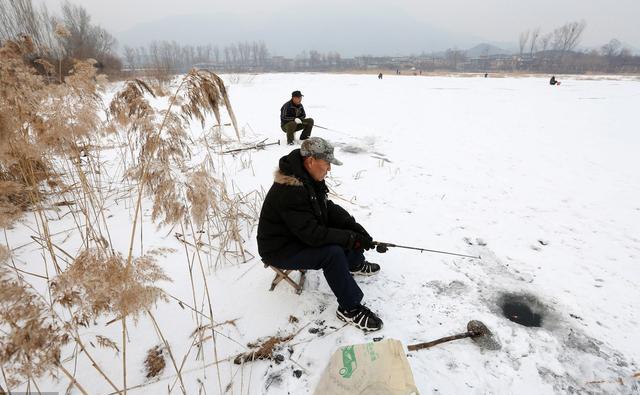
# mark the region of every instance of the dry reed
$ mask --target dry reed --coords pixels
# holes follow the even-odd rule
[[[194,161],[192,149],[197,146],[188,129],[192,118],[204,125],[210,113],[221,126],[221,107],[226,108],[238,140],[240,135],[226,88],[220,77],[207,71],[191,70],[180,82],[163,110],[150,101],[166,94],[142,80],[127,81],[105,110],[100,91],[107,81],[98,75],[92,60],[76,61],[71,74],[63,80],[52,81],[45,71],[54,68],[43,60],[36,67],[29,61],[34,44],[26,37],[17,41],[8,41],[0,50],[0,142],[0,228],[10,229],[27,213],[33,214],[33,240],[42,247],[43,273],[36,276],[44,280],[46,297],[36,293],[21,269],[7,265],[8,251],[0,247],[0,360],[7,385],[35,385],[37,378],[47,374],[58,376],[61,371],[73,386],[86,393],[76,378],[61,362],[61,354],[73,348],[72,357],[84,352],[93,367],[117,393],[127,391],[127,318],[136,323],[146,314],[164,343],[156,352],[169,354],[184,394],[185,387],[180,374],[189,350],[180,364],[152,313],[155,303],[167,299],[157,283],[170,280],[160,267],[159,259],[166,250],[148,250],[140,257],[133,257],[136,230],[140,229],[140,250],[144,251],[142,240],[142,207],[144,198],[150,198],[152,221],[158,225],[178,226],[195,251],[185,249],[192,281],[193,308],[200,348],[207,339],[213,339],[213,359],[218,362],[215,327],[222,325],[214,320],[213,294],[207,282],[207,269],[223,263],[245,261],[253,257],[244,247],[243,230],[249,235],[255,225],[261,194],[257,192],[240,193],[224,175],[224,163],[209,142],[222,146],[231,142],[217,126],[204,134],[205,157]],[[122,344],[94,332],[91,337],[99,347],[111,350],[122,360],[123,387],[119,388],[90,354],[84,343],[94,344],[82,334],[86,326],[98,331],[101,318],[122,321]],[[113,245],[106,209],[120,199],[127,201],[135,209],[129,246]],[[67,214],[80,243],[78,251],[68,250],[49,229],[50,221],[62,220]],[[121,149],[121,163],[115,172],[101,161],[100,153],[107,141]],[[194,267],[199,268],[203,289],[196,291]],[[106,123],[98,116],[104,110],[109,115]],[[218,387],[222,387],[218,369]]]
[[[0,265],[0,365],[4,366],[4,371],[8,376],[7,385],[12,387],[26,380],[32,380],[42,376],[47,373],[53,374],[60,363],[61,348],[70,341],[69,337],[57,323],[52,320],[47,307],[40,298],[29,289],[21,280],[17,279],[4,267]]]
[[[162,293],[161,289],[153,285],[157,282],[169,280],[155,260],[162,253],[158,251],[150,251],[144,256],[134,259],[131,265],[127,265],[125,259],[119,255],[106,256],[98,250],[82,252],[65,271],[52,280],[51,285],[52,294],[56,302],[73,310],[73,321],[80,325],[87,326],[101,315],[114,314],[120,317],[131,317],[137,320],[140,314],[154,305],[159,299],[166,300],[166,296]]]

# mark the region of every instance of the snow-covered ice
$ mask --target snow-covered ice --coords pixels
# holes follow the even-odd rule
[[[279,109],[294,89],[302,90],[307,115],[329,130],[315,128],[312,134],[332,141],[343,166],[334,166],[328,181],[335,201],[351,212],[376,240],[482,256],[477,260],[391,248],[386,254],[367,253],[368,259],[383,265],[380,275],[358,280],[365,294],[364,302],[386,322],[383,331],[367,335],[343,324],[335,317],[336,302],[320,271],[308,273],[304,292],[298,296],[286,284],[267,291],[273,275],[257,258],[242,264],[222,266],[208,275],[216,321],[238,319],[235,326],[220,326],[216,352],[220,359],[238,354],[246,344],[261,337],[299,332],[283,349],[284,362],[256,361],[241,367],[226,362],[219,364],[223,390],[238,394],[311,394],[331,354],[340,346],[371,341],[376,337],[397,338],[406,345],[463,332],[471,319],[482,320],[503,344],[500,351],[482,350],[467,339],[408,354],[420,393],[455,394],[640,393],[640,344],[640,175],[638,112],[640,105],[640,79],[563,77],[561,87],[550,86],[546,77],[501,78],[400,76],[313,74],[268,74],[233,78],[229,93],[246,142],[285,140],[279,126]],[[227,158],[226,174],[242,191],[268,189],[278,160],[292,148],[279,145]],[[172,247],[179,250],[161,262],[174,282],[161,285],[180,300],[193,300],[183,246],[167,231],[146,223],[144,247]],[[190,349],[195,323],[189,311],[172,302],[160,304],[155,315],[179,361]],[[187,357],[183,374],[189,394],[203,386],[208,394],[218,393],[218,375],[210,342],[205,346],[206,361],[196,360],[195,349]],[[128,346],[129,384],[145,383],[142,366],[145,351],[159,342],[151,323],[143,318],[131,332]],[[536,300],[537,312],[544,315],[541,328],[519,326],[503,317],[499,304],[505,294],[521,294]],[[131,209],[122,205],[110,207],[112,229],[123,229],[114,236],[114,245],[127,246]],[[94,350],[110,377],[121,378],[121,361],[109,350]],[[95,393],[110,393],[108,384],[87,367],[78,379]],[[176,382],[168,365],[163,379],[129,393],[163,393]],[[12,247],[29,241],[30,230],[18,226],[7,234]],[[87,329],[87,335],[100,333],[119,340],[120,326],[103,324]],[[39,250],[32,246],[20,251],[19,259],[38,269]],[[64,391],[67,383],[42,383],[41,389]],[[257,256],[255,234],[247,235],[246,249]]]

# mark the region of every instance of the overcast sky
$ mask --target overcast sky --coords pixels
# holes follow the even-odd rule
[[[201,0],[79,0],[74,3],[83,5],[91,14],[94,22],[106,28],[117,36],[141,25],[179,15],[201,15],[227,13],[239,14],[248,18],[269,18],[283,14],[300,16],[291,19],[291,31],[304,36],[306,30],[320,30],[331,29],[331,15],[342,16],[341,20],[351,20],[353,24],[358,25],[358,15],[378,9],[385,10],[391,7],[414,22],[423,23],[436,29],[460,35],[465,35],[487,41],[517,43],[519,33],[526,29],[539,27],[546,32],[566,22],[584,19],[588,23],[581,44],[585,46],[598,46],[615,37],[628,44],[640,49],[640,0],[410,0],[327,0],[313,1],[269,0],[237,0],[221,2]],[[327,23],[318,23],[316,18],[313,25],[305,24],[305,16],[313,13],[322,14]],[[46,0],[48,7],[55,11],[61,0]],[[370,19],[363,24],[362,29],[375,29],[375,22]],[[166,30],[171,31],[171,25],[166,25]],[[384,12],[379,14],[378,18],[384,18]]]

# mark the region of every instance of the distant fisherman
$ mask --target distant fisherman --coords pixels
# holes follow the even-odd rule
[[[281,128],[287,135],[287,145],[293,145],[294,143],[295,132],[302,130],[300,137],[300,140],[305,140],[309,138],[315,121],[311,118],[306,118],[306,114],[303,106],[301,103],[303,96],[299,90],[297,90],[292,92],[292,98],[283,105],[280,112]]]

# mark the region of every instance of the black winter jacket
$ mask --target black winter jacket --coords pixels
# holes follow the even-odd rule
[[[275,173],[274,182],[265,198],[260,215],[257,236],[259,254],[266,263],[272,258],[281,258],[290,257],[305,248],[336,244],[346,248],[353,242],[354,232],[368,235],[362,226],[344,209],[327,198],[328,189],[324,182],[315,182],[304,168],[299,148],[280,159],[279,168]]]
[[[281,126],[288,122],[292,121],[296,118],[305,119],[306,115],[304,108],[302,104],[295,106],[291,100],[289,100],[281,107],[280,116],[281,122]]]

